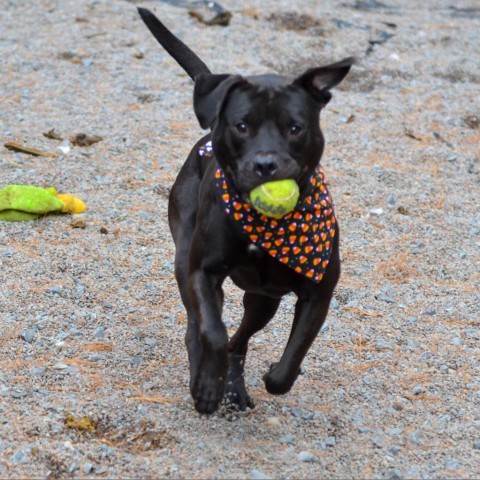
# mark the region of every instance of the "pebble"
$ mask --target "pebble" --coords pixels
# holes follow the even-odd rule
[[[295,439],[294,435],[289,433],[283,437],[278,441],[281,444],[286,444],[293,445],[295,441]]]
[[[473,443],[473,448],[477,450],[480,450],[480,440],[478,440]]]
[[[56,370],[63,370],[68,369],[69,365],[63,363],[59,363],[55,365],[52,368]]]
[[[421,445],[420,435],[420,431],[419,430],[415,430],[408,437],[411,442],[416,445]]]
[[[142,358],[137,356],[136,356],[131,359],[131,363],[134,365],[138,365],[142,363]]]
[[[83,473],[88,474],[93,470],[93,466],[92,463],[88,462],[86,462],[85,464],[84,462],[82,469]]]
[[[372,439],[373,444],[378,448],[384,448],[385,446],[385,442],[383,438],[379,435],[375,435]]]
[[[110,457],[114,455],[115,453],[115,449],[104,444],[100,446],[101,451],[106,455],[104,456]]]
[[[96,475],[101,475],[107,472],[108,471],[108,467],[106,466],[102,466],[104,467],[100,467],[95,470]]]
[[[314,462],[315,460],[315,456],[311,453],[307,451],[301,451],[297,456],[297,460],[301,462]]]
[[[327,450],[326,449],[326,445],[324,441],[317,440],[313,442],[313,443],[316,449],[323,451]]]
[[[10,461],[14,462],[15,463],[25,463],[28,461],[28,457],[27,453],[23,450],[18,450],[10,456]]]
[[[44,376],[46,372],[46,368],[44,367],[35,367],[34,369],[33,367],[32,374],[33,376],[40,377]]]
[[[453,470],[458,470],[460,467],[458,461],[450,459],[447,459],[444,464],[446,468]]]
[[[144,343],[149,346],[152,347],[156,346],[157,342],[155,338],[145,338]]]
[[[418,385],[414,387],[412,391],[413,395],[418,395],[424,392],[424,390],[423,386],[419,385]]]
[[[276,417],[272,416],[274,417],[269,417],[266,419],[266,423],[270,426],[275,427],[280,427],[282,424],[281,419],[278,417]]]
[[[20,337],[21,335],[22,340],[23,340],[28,343],[32,343],[35,337],[36,331],[35,329],[27,329],[22,331]]]
[[[250,477],[251,479],[260,480],[264,480],[272,478],[270,477],[264,473],[258,470],[252,470],[250,473]]]
[[[99,339],[103,339],[105,336],[104,327],[99,327],[95,330],[94,334],[94,338]]]
[[[12,397],[17,399],[25,397],[28,395],[26,392],[14,391],[11,395]]]
[[[326,446],[332,447],[336,445],[336,438],[334,436],[330,436],[326,438],[325,442]]]
[[[395,300],[393,288],[389,285],[388,284],[385,286],[375,294],[375,298],[378,300],[383,301],[387,303],[394,303]]]
[[[386,477],[389,480],[402,480],[404,477],[402,473],[399,469],[395,468],[388,471]]]
[[[390,452],[395,456],[397,456],[400,451],[401,451],[401,447],[398,445],[392,445],[391,449],[390,447]]]

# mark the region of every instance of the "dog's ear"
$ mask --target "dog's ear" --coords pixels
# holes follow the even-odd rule
[[[352,56],[337,63],[317,68],[313,68],[308,70],[294,81],[293,84],[300,86],[305,89],[323,106],[325,106],[331,98],[330,89],[338,85],[348,73],[351,67],[356,62]]]
[[[195,113],[202,128],[206,129],[211,127],[219,112],[225,100],[232,88],[246,81],[241,75],[218,74],[201,74],[195,77],[195,81],[193,103]]]

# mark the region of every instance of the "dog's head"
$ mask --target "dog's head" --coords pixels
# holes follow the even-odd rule
[[[319,122],[320,111],[331,99],[330,89],[341,82],[354,62],[352,57],[338,63],[308,70],[292,82],[278,75],[266,75],[251,77],[232,75],[200,74],[195,78],[194,109],[200,124],[204,128],[211,128],[213,145],[217,160],[239,192],[245,195],[255,187],[268,181],[290,178],[295,179],[302,190],[323,154],[324,141]]]

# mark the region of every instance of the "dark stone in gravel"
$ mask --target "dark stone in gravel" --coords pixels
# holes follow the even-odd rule
[[[473,448],[477,450],[480,450],[480,440],[476,441],[475,441],[473,445]]]
[[[138,365],[142,363],[142,358],[137,356],[133,357],[132,356],[131,363],[134,365]]]

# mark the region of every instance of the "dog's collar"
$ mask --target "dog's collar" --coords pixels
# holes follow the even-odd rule
[[[308,193],[300,198],[294,210],[279,219],[272,219],[258,212],[249,204],[244,202],[233,186],[229,184],[222,170],[218,168],[215,172],[215,183],[224,210],[250,242],[261,248],[281,263],[293,269],[296,273],[300,274],[317,283],[322,280],[332,252],[333,242],[336,232],[336,219],[334,214],[332,200],[328,191],[327,184],[322,168],[318,166],[310,180],[310,188]],[[207,157],[214,156],[210,141],[199,148],[199,155]]]

